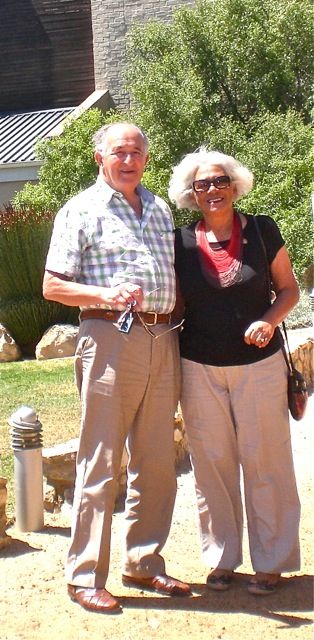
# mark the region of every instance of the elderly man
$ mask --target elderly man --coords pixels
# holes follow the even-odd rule
[[[121,581],[125,586],[156,591],[168,595],[191,595],[188,585],[167,575],[161,552],[169,534],[176,492],[174,461],[173,418],[179,394],[179,364],[177,328],[171,316],[175,301],[175,288],[172,215],[166,203],[139,184],[148,158],[148,142],[144,133],[132,123],[116,123],[101,128],[95,135],[95,159],[100,167],[97,183],[71,199],[57,214],[46,264],[43,288],[44,298],[81,308],[79,336],[75,360],[75,375],[82,402],[82,415],[73,511],[72,534],[66,569],[69,596],[86,609],[106,613],[117,613],[122,610],[118,600],[105,589],[109,568],[111,526],[122,454],[125,443],[129,454],[127,493],[125,511],[125,546]]]

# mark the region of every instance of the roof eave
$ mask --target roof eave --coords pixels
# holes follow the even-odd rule
[[[43,161],[35,160],[34,161],[6,163],[4,164],[0,164],[0,182],[13,182],[33,180],[38,180],[38,172],[39,168],[43,165]]]

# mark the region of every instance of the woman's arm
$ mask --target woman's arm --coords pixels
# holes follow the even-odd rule
[[[278,252],[270,267],[272,285],[276,295],[274,302],[263,318],[265,320],[270,323],[275,327],[283,321],[299,300],[299,287],[293,273],[289,256],[284,245]]]
[[[266,347],[272,337],[278,324],[283,321],[299,300],[299,288],[293,273],[289,256],[285,247],[286,246],[282,246],[270,266],[270,270],[272,285],[276,295],[274,302],[261,319],[251,324],[245,333],[245,343],[254,345],[261,347]]]

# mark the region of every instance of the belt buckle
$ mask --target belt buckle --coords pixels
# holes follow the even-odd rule
[[[151,311],[149,312],[145,312],[149,315],[150,315],[154,316],[154,320],[151,322],[147,322],[145,323],[149,326],[153,326],[157,324],[157,316],[158,316],[157,312]]]

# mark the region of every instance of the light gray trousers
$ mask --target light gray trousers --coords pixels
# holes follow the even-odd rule
[[[250,365],[227,367],[213,367],[182,359],[182,387],[181,404],[192,455],[192,462],[195,475],[204,562],[207,566],[235,570],[242,562],[243,511],[240,488],[240,464],[242,467],[251,561],[255,572],[276,573],[295,571],[300,568],[300,558],[298,534],[300,510],[292,457],[287,400],[287,372],[281,351],[280,352],[262,361]]]
[[[82,417],[73,512],[71,543],[66,568],[66,578],[68,583],[80,586],[101,588],[105,585],[109,569],[111,526],[122,454],[126,438],[129,455],[127,495],[125,509],[126,539],[122,572],[129,575],[148,577],[165,572],[164,561],[160,554],[169,533],[176,492],[174,457],[173,419],[178,400],[180,383],[180,366],[178,346],[178,335],[176,330],[155,340],[139,325],[134,324],[129,334],[120,333],[116,325],[104,320],[84,320],[81,325],[75,363],[77,384],[81,395]],[[166,324],[152,327],[155,334],[165,332]]]

